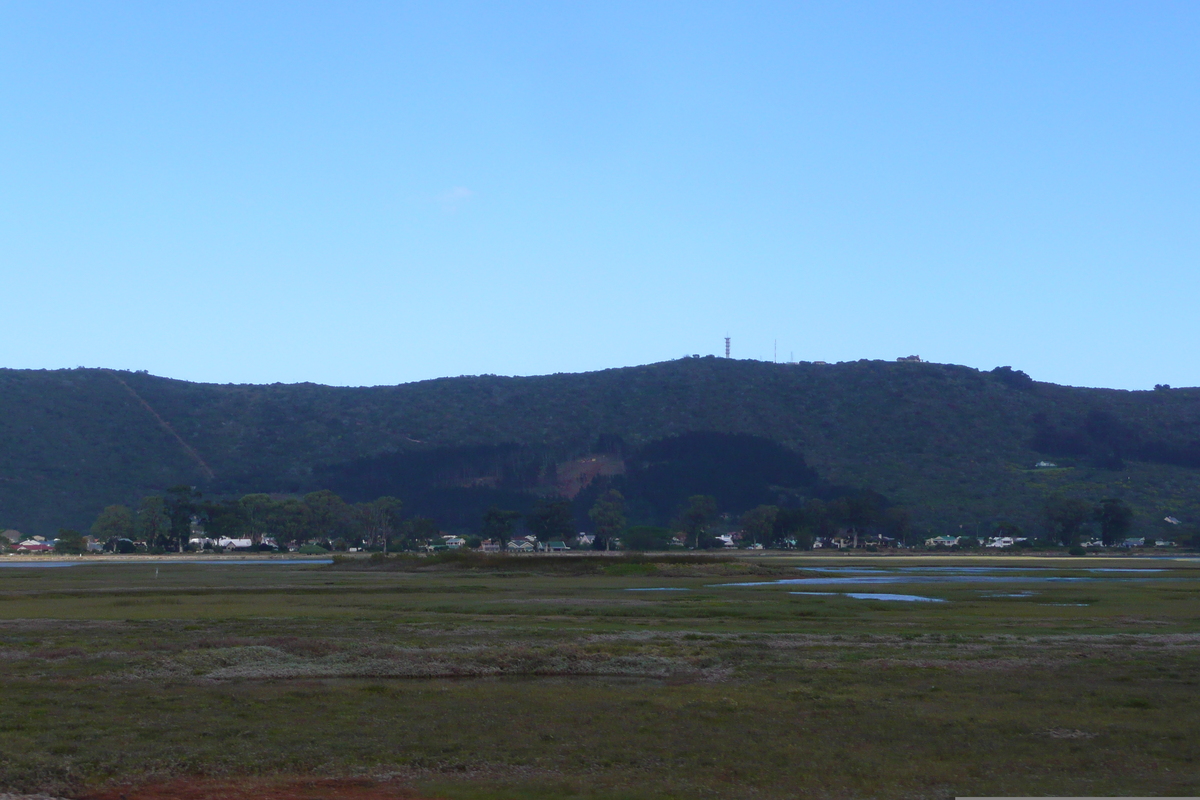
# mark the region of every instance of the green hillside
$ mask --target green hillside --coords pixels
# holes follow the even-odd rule
[[[398,454],[458,453],[460,486],[497,486],[496,445],[514,446],[526,461],[512,489],[547,491],[566,463],[600,451],[621,454],[672,434],[700,431],[752,434],[796,450],[826,483],[871,487],[910,510],[916,523],[935,531],[969,529],[1003,519],[1035,527],[1042,498],[1059,492],[1092,500],[1118,495],[1134,506],[1144,527],[1169,514],[1189,522],[1200,520],[1200,389],[1173,389],[1139,392],[1075,388],[1037,383],[1010,369],[987,372],[951,365],[865,361],[829,365],[761,363],[708,357],[597,372],[520,378],[489,376],[448,378],[389,387],[339,388],[314,385],[209,385],[108,370],[0,371],[0,525],[34,533],[88,525],[99,509],[185,482],[209,494],[306,491],[366,460]],[[1033,469],[1047,458],[1060,468]]]

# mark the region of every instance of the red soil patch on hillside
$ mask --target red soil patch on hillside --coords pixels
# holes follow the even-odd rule
[[[416,793],[410,788],[395,783],[361,779],[244,778],[240,779],[175,779],[167,782],[108,788],[99,792],[82,795],[78,800],[437,800]]]

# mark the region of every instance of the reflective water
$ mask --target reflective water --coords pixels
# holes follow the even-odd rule
[[[788,592],[793,595],[814,595],[848,597],[856,599],[895,601],[938,602],[947,602],[945,599],[915,595],[886,593],[856,593],[850,592],[846,593],[826,592]]]
[[[884,573],[849,577],[820,577],[785,579],[770,581],[726,583],[716,586],[818,585],[838,585],[938,583],[1025,582],[1075,582],[1099,580],[1101,578],[1089,577],[1034,576],[1013,575],[1009,576],[969,575],[927,575],[917,576],[909,574]]]
[[[854,584],[859,585],[910,583],[1045,583],[1098,581],[1125,581],[1167,579],[1200,579],[1200,573],[1185,575],[1160,575],[1169,571],[1164,568],[1131,568],[1008,566],[917,566],[886,569],[877,567],[840,567],[797,567],[803,572],[828,574],[823,575],[766,581],[728,583],[717,586],[808,585],[814,586]],[[1043,574],[1049,572],[1064,572],[1087,573],[1082,575]]]
[[[683,587],[635,587],[631,588],[626,588],[625,591],[690,591],[690,589]]]

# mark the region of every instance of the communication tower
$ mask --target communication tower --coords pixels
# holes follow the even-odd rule
[[[725,339],[725,357],[730,359],[730,337],[726,336]]]

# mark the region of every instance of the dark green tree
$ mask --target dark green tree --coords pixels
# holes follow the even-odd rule
[[[666,528],[650,526],[633,526],[626,529],[621,535],[622,548],[629,550],[642,551],[667,550],[671,545],[672,535],[670,530]]]
[[[1095,510],[1095,518],[1100,524],[1102,541],[1105,546],[1112,546],[1117,544],[1125,538],[1131,528],[1134,512],[1123,500],[1115,498],[1102,499]]]
[[[344,500],[334,492],[327,490],[322,490],[305,495],[303,500],[307,513],[310,534],[321,539],[335,540],[348,533],[349,509]]]
[[[595,536],[593,543],[593,548],[599,550],[611,550],[615,539],[620,536],[626,527],[627,523],[625,515],[625,503],[623,495],[615,489],[609,489],[599,497],[588,513],[589,517],[593,523]]]
[[[268,494],[255,493],[243,496],[239,501],[245,521],[248,534],[256,546],[261,543],[270,514],[271,510],[275,503]]]
[[[235,539],[243,539],[252,538],[252,532],[246,508],[239,500],[225,500],[201,503],[198,509],[205,520],[205,530],[208,535],[213,537]]]
[[[911,534],[911,515],[907,510],[897,507],[891,507],[886,509],[880,514],[878,523],[884,534],[902,544],[910,542]]]
[[[71,529],[60,529],[54,547],[56,553],[67,554],[81,554],[86,552],[86,543],[81,533]]]
[[[708,535],[709,529],[717,514],[717,504],[715,498],[709,495],[692,495],[679,513],[677,519],[677,524],[685,533],[685,541],[697,549],[714,547],[714,540]]]
[[[1070,546],[1076,543],[1085,524],[1094,517],[1093,507],[1081,499],[1056,496],[1047,500],[1043,508],[1043,513],[1051,538],[1064,546]]]
[[[517,511],[504,510],[492,505],[484,515],[481,530],[481,537],[497,542],[503,550],[512,538],[515,524],[521,515]]]
[[[775,523],[779,515],[779,507],[772,505],[760,505],[743,514],[740,520],[744,537],[749,537],[753,544],[771,541]]]
[[[182,553],[190,537],[193,517],[199,517],[202,494],[190,486],[178,485],[168,489],[164,498],[165,510],[170,522],[170,542],[147,542],[148,547],[170,546]]]
[[[386,495],[368,503],[358,503],[353,508],[354,515],[368,546],[373,547],[381,546],[386,553],[389,539],[395,536],[401,528],[402,524],[401,514],[403,506],[402,500]]]
[[[135,532],[134,517],[130,509],[122,505],[110,505],[103,509],[91,527],[91,535],[101,542],[107,542],[114,539],[123,538],[132,538]]]
[[[262,533],[273,535],[279,547],[285,547],[290,543],[301,544],[309,536],[308,507],[301,501],[294,498],[288,498],[278,502],[274,502],[263,510],[262,521],[263,529]]]
[[[171,520],[168,513],[166,503],[162,496],[153,495],[142,498],[133,519],[133,536],[128,538],[135,538],[145,542],[151,546],[161,546],[165,547],[170,540],[171,530]]]
[[[552,541],[567,541],[574,532],[574,522],[571,501],[564,499],[539,500],[527,516],[526,523],[532,533],[537,537],[538,541],[544,543]]]
[[[423,545],[440,542],[441,531],[438,523],[433,519],[425,517],[415,517],[407,520],[402,529],[403,545],[406,549],[416,549]]]

